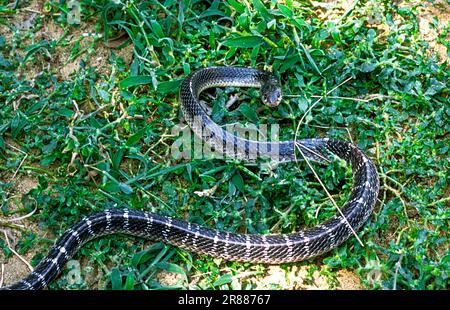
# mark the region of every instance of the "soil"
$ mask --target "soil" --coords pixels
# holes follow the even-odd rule
[[[337,271],[337,287],[330,285],[328,278],[319,271],[315,271],[310,275],[307,267],[292,266],[287,270],[277,266],[266,266],[263,271],[264,275],[241,277],[241,280],[252,284],[260,289],[278,288],[285,289],[335,289],[357,290],[364,289],[358,277],[354,272],[346,270]],[[446,47],[436,42],[439,29],[434,29],[429,26],[435,16],[439,20],[441,27],[450,21],[450,6],[446,0],[437,0],[432,2],[423,2],[419,12],[420,34],[422,38],[430,42],[431,51],[436,52],[442,61],[448,59]],[[26,78],[30,80],[34,79],[42,70],[54,69],[60,80],[70,79],[71,74],[78,70],[81,56],[70,61],[70,43],[63,47],[57,47],[57,51],[49,60],[41,62],[41,67],[27,65],[23,72]],[[132,61],[133,49],[131,44],[119,50],[106,45],[103,40],[97,40],[88,60],[88,65],[94,66],[102,73],[106,75],[111,72],[111,66],[107,63],[111,51],[122,57],[128,66]],[[16,256],[6,258],[0,253],[0,282],[4,285],[10,284],[26,275],[29,271],[27,266]],[[22,29],[33,26],[37,15],[45,15],[43,9],[45,0],[28,1],[28,6],[19,10],[15,24]],[[313,2],[320,11],[319,16],[325,19],[332,20],[337,18],[351,7],[353,1],[320,1]],[[66,39],[69,42],[83,38],[80,42],[80,50],[91,45],[94,35],[97,35],[94,23],[87,23],[77,27],[72,27]],[[38,35],[48,40],[58,40],[64,35],[64,29],[50,20],[43,18],[44,24]],[[38,185],[37,178],[17,174],[15,181],[14,195],[22,195],[27,193]],[[168,286],[175,285],[182,279],[181,275],[175,273],[159,272],[157,277],[161,284]],[[41,231],[31,218],[27,218],[18,223],[37,234],[46,235],[46,231]],[[8,234],[8,238],[13,248],[15,239],[20,235],[19,231],[13,230],[0,226],[1,238],[4,238],[3,231]],[[0,33],[4,34],[7,41],[12,37],[10,28],[0,24]],[[29,262],[39,249],[33,249],[21,257]],[[2,181],[10,180],[12,173],[0,175]],[[409,5],[412,1],[403,1],[398,5]],[[327,267],[322,266],[321,271]],[[194,274],[191,278],[197,278]]]

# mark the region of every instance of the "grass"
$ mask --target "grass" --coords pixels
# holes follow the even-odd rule
[[[272,70],[283,83],[284,100],[275,110],[262,108],[257,90],[219,89],[210,101],[214,120],[222,124],[237,122],[281,125],[280,139],[292,139],[301,120],[298,138],[327,137],[353,141],[371,157],[378,167],[381,180],[380,200],[373,215],[358,234],[365,246],[352,239],[330,252],[310,261],[281,265],[281,277],[312,284],[315,272],[326,278],[329,287],[339,287],[338,272],[344,270],[355,272],[365,289],[448,289],[450,268],[449,241],[450,126],[449,65],[429,49],[429,43],[420,36],[418,21],[421,5],[408,2],[400,7],[385,1],[355,1],[352,7],[332,11],[325,2],[322,10],[307,1],[210,1],[81,1],[81,25],[69,24],[70,10],[64,1],[25,1],[11,2],[0,0],[0,169],[1,229],[19,236],[14,248],[22,255],[37,249],[30,263],[35,266],[62,232],[84,216],[108,208],[127,207],[152,211],[227,231],[255,233],[292,232],[306,226],[312,226],[335,214],[336,210],[304,161],[280,165],[271,170],[263,162],[251,165],[221,160],[177,160],[170,156],[170,147],[176,139],[170,130],[182,121],[176,90],[183,77],[196,69],[216,65],[248,66]],[[188,288],[219,289],[285,288],[277,283],[263,283],[270,266],[228,262],[187,252],[167,245],[121,236],[110,236],[91,242],[81,249],[74,259],[81,264],[81,277],[71,282],[74,269],[66,268],[61,276],[49,286],[53,289],[113,288],[136,289]],[[351,186],[351,171],[338,161],[327,166],[313,165],[339,206],[345,201]],[[450,25],[440,24],[436,17],[430,27],[441,29],[435,41],[449,48],[448,33]],[[16,186],[26,177],[35,180],[37,186],[19,196]],[[224,107],[228,97],[237,92],[242,104],[231,112]],[[5,263],[14,256],[5,239],[0,239],[0,252]],[[19,227],[3,220],[28,214],[37,207],[36,212],[20,222],[26,227]],[[161,274],[178,275],[169,284],[161,280]],[[307,271],[302,279],[296,279],[296,267]],[[201,196],[194,193],[213,189],[213,194]],[[323,98],[306,114],[319,97]],[[38,3],[31,11],[26,7]],[[65,73],[70,65],[76,69]]]

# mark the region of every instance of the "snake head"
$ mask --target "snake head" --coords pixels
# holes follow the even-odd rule
[[[281,87],[278,81],[274,76],[271,75],[265,79],[262,79],[261,88],[261,97],[264,104],[270,107],[274,107],[278,105],[280,103],[282,96]]]

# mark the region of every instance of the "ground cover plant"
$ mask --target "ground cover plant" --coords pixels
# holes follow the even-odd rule
[[[273,71],[282,82],[284,98],[275,110],[263,107],[256,89],[218,89],[203,97],[212,106],[212,118],[219,123],[280,124],[280,140],[292,139],[297,132],[298,138],[327,137],[353,141],[376,162],[382,184],[375,212],[358,234],[363,244],[352,238],[336,249],[312,260],[277,266],[231,262],[195,254],[165,244],[117,235],[92,241],[81,249],[50,289],[154,289],[177,288],[224,289],[278,288],[449,289],[450,121],[449,75],[447,56],[450,6],[447,2],[337,1],[157,1],[0,1],[0,273],[0,284],[15,282],[42,259],[59,235],[81,218],[98,210],[127,207],[147,210],[227,231],[254,233],[287,233],[314,226],[337,212],[309,167],[303,161],[273,166],[261,161],[253,165],[217,159],[183,160],[172,157],[171,147],[178,138],[172,128],[183,123],[177,93],[181,80],[192,71],[209,66],[246,66]],[[339,206],[345,202],[351,187],[351,169],[336,160],[329,165],[312,165]],[[237,103],[228,110],[225,105],[237,94]],[[426,20],[428,12],[439,12]]]

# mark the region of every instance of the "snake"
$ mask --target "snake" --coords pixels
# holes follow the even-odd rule
[[[348,199],[335,215],[314,227],[308,227],[296,232],[281,234],[256,234],[236,233],[213,229],[190,222],[150,212],[127,208],[113,208],[87,216],[64,232],[34,270],[21,280],[2,289],[19,290],[32,290],[44,288],[62,272],[64,266],[84,244],[91,240],[102,236],[119,233],[162,242],[199,254],[241,262],[275,264],[295,262],[312,258],[327,252],[341,244],[352,236],[369,218],[375,206],[379,189],[379,178],[375,164],[359,147],[350,142],[327,138],[313,138],[284,141],[261,141],[246,139],[218,125],[212,120],[199,97],[205,89],[230,86],[260,88],[262,102],[269,107],[277,106],[281,99],[281,84],[272,72],[253,68],[233,67],[207,67],[189,74],[181,84],[179,92],[180,106],[186,121],[194,133],[215,149],[237,160],[250,161],[260,157],[282,162],[297,160],[296,149],[304,159],[319,162],[328,162],[331,156],[336,156],[352,166],[352,187]]]

